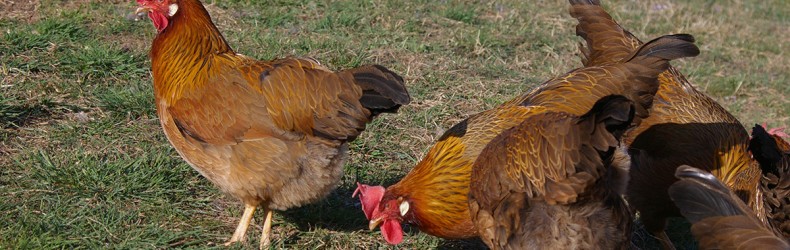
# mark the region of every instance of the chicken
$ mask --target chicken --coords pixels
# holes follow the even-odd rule
[[[489,142],[473,165],[469,197],[470,214],[481,238],[491,249],[625,249],[630,243],[631,212],[620,197],[627,175],[619,169],[610,166],[622,135],[646,117],[658,85],[657,76],[669,67],[668,60],[689,56],[696,56],[699,52],[690,36],[663,36],[646,44],[617,65],[581,68],[560,79],[582,76],[589,81],[608,82],[616,87],[639,83],[649,87],[620,92],[624,95],[636,97],[630,100],[619,95],[609,97],[595,95],[604,88],[579,89],[586,81],[577,81],[572,92],[548,96],[543,93],[524,99],[523,108],[536,110],[520,124],[503,132]],[[583,94],[598,101],[594,105],[588,101],[581,101]],[[580,109],[590,110],[585,115]]]
[[[468,210],[468,195],[472,165],[490,140],[502,132],[515,126],[542,109],[578,116],[586,113],[597,100],[608,95],[623,95],[632,100],[650,103],[658,85],[651,81],[660,71],[654,69],[667,66],[666,60],[688,56],[695,56],[699,51],[693,44],[693,37],[686,35],[665,36],[650,46],[645,47],[644,53],[621,65],[580,69],[549,81],[537,88],[497,107],[471,116],[449,129],[428,152],[424,158],[399,182],[387,188],[360,185],[355,194],[359,193],[363,209],[372,229],[379,225],[387,242],[397,245],[402,239],[401,223],[414,224],[422,231],[435,236],[446,238],[469,238],[477,235]],[[637,121],[647,114],[643,106],[637,106]],[[668,49],[663,52],[653,51],[659,49]]]
[[[778,235],[768,228],[759,220],[752,209],[748,206],[724,184],[709,172],[685,165],[677,168],[676,176],[681,179],[670,186],[669,194],[680,209],[681,213],[693,224],[692,233],[697,240],[701,249],[790,249],[790,244],[786,236]]]
[[[667,217],[680,216],[678,209],[670,199],[666,191],[677,179],[674,175],[677,166],[686,164],[711,172],[731,189],[754,210],[758,209],[760,191],[756,189],[760,176],[760,169],[751,159],[747,149],[749,137],[747,132],[738,120],[712,99],[695,89],[678,70],[671,67],[659,77],[660,85],[648,118],[637,127],[625,135],[623,141],[631,158],[630,163],[621,155],[615,165],[630,169],[627,197],[629,203],[640,212],[640,218],[648,232],[658,237],[665,249],[674,248],[664,231]],[[577,34],[587,42],[581,48],[584,66],[610,65],[618,62],[641,44],[637,38],[614,21],[600,5],[598,0],[571,0],[570,14],[580,22],[576,27]]]
[[[761,167],[762,177],[758,188],[762,191],[762,208],[758,210],[758,218],[765,221],[773,230],[776,234],[790,239],[790,144],[781,138],[783,132],[775,130],[770,130],[766,131],[764,127],[757,125],[752,129],[752,137],[749,145],[749,149],[755,159]]]
[[[519,125],[505,131],[491,141],[481,153],[473,167],[469,204],[472,220],[476,223],[481,239],[492,249],[611,249],[624,248],[629,239],[631,219],[630,212],[620,196],[611,186],[618,177],[608,166],[621,135],[630,127],[634,114],[634,104],[623,96],[609,96],[601,99],[587,114],[580,116],[549,110],[534,112]]]
[[[475,114],[455,125],[444,133],[421,161],[399,182],[385,189],[380,186],[373,187],[360,184],[355,194],[359,193],[364,213],[370,221],[369,226],[372,231],[381,224],[381,233],[389,244],[399,244],[402,240],[403,234],[401,223],[409,223],[415,225],[424,232],[439,237],[453,239],[471,238],[477,236],[477,232],[472,224],[468,210],[467,198],[469,187],[469,179],[472,164],[484,146],[500,132],[516,125],[527,115],[527,110],[516,106],[502,107]]]
[[[206,10],[198,0],[138,0],[138,13],[147,13],[158,32],[154,40],[150,53],[157,113],[166,136],[184,160],[224,192],[241,200],[245,207],[238,227],[228,243],[242,241],[257,206],[266,213],[260,247],[268,245],[273,210],[284,210],[320,200],[336,187],[341,177],[347,156],[348,142],[354,140],[377,114],[397,111],[400,106],[409,103],[410,97],[400,76],[380,65],[369,65],[337,72],[331,71],[314,60],[305,58],[288,58],[269,61],[259,61],[233,52],[213,23]]]

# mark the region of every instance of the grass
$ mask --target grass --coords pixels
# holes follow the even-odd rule
[[[179,157],[164,137],[155,114],[147,53],[155,31],[148,20],[132,21],[133,1],[77,1],[35,0],[31,1],[0,1],[0,37],[0,171],[0,248],[21,249],[90,248],[221,248],[232,232],[241,213],[241,203],[219,192]],[[394,248],[384,244],[378,232],[370,232],[356,200],[349,198],[355,182],[390,184],[402,177],[423,155],[442,130],[476,112],[488,109],[525,91],[547,79],[579,66],[573,20],[568,16],[566,1],[427,1],[306,1],[298,0],[260,1],[216,0],[208,9],[220,29],[237,52],[263,59],[292,55],[313,56],[335,70],[369,63],[384,64],[405,77],[414,101],[395,115],[382,115],[353,145],[342,186],[324,201],[275,215],[274,247],[299,249]],[[603,1],[614,17],[643,40],[668,33],[687,32],[697,36],[702,53],[699,57],[675,62],[694,84],[736,115],[746,126],[767,121],[772,127],[789,125],[790,59],[787,36],[790,31],[789,1],[634,1]],[[478,242],[441,240],[411,229],[402,248],[418,249],[478,247]],[[680,247],[693,247],[686,224],[672,223],[679,233],[671,235]],[[633,243],[640,248],[655,249],[657,243],[638,230]],[[261,225],[256,224],[247,245],[237,245],[231,248],[256,247]]]

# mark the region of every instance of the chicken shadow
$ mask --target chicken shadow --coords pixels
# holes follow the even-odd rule
[[[317,227],[329,230],[347,232],[363,230],[368,230],[368,221],[365,217],[358,197],[352,198],[352,194],[356,188],[357,177],[353,174],[347,175],[343,177],[341,184],[338,188],[331,193],[324,199],[316,203],[305,205],[299,208],[290,209],[279,213],[290,222],[294,223],[300,231],[308,231]],[[404,175],[390,175],[381,181],[371,183],[381,183],[382,186],[386,187],[398,182]]]
[[[69,110],[72,112],[87,111],[85,109],[72,105],[44,100],[34,104],[14,104],[12,99],[0,99],[0,128],[7,129],[11,129],[23,127],[30,125],[42,120],[50,119],[61,114],[60,110]]]

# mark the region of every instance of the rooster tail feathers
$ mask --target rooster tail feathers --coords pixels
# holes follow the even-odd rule
[[[634,92],[626,94],[637,103],[637,116],[644,119],[648,114],[648,110],[652,105],[653,98],[659,87],[658,76],[669,68],[669,61],[675,59],[685,57],[697,56],[700,52],[694,42],[693,36],[685,34],[680,34],[676,35],[669,35],[663,36],[648,42],[638,48],[631,53],[620,67],[629,72],[629,80],[633,85]]]
[[[728,188],[710,173],[702,170],[684,165],[677,168],[675,176],[681,179],[670,186],[668,191],[671,198],[680,210],[682,215],[692,222],[692,233],[699,243],[700,249],[786,249],[790,246],[784,238],[775,234],[761,222],[757,218],[753,211],[748,207]]]
[[[625,62],[640,64],[654,69],[658,69],[662,72],[668,68],[668,61],[685,57],[693,57],[699,55],[700,51],[698,47],[694,44],[695,40],[693,36],[688,34],[676,34],[672,35],[666,35],[652,40],[646,43],[633,52],[631,56]]]
[[[749,151],[753,154],[754,159],[758,161],[764,175],[770,173],[774,174],[775,176],[779,176],[779,170],[777,169],[775,164],[781,160],[782,156],[781,152],[773,136],[760,125],[755,125],[752,131],[752,137],[749,142]]]
[[[400,106],[408,104],[411,100],[402,77],[386,68],[380,65],[366,65],[359,67],[346,70],[340,73],[348,73],[354,80],[355,84],[362,88],[363,94],[359,100],[363,107],[367,108],[374,116],[380,113],[396,113]]]
[[[711,173],[689,166],[684,165],[677,168],[675,176],[681,180],[671,185],[668,192],[670,196],[682,213],[690,222],[695,223],[706,218],[715,217],[744,215],[748,215],[745,209],[746,205],[736,196],[722,183],[714,176]]]

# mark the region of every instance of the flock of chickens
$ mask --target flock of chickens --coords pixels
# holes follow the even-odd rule
[[[404,239],[402,223],[411,224],[429,234],[445,238],[480,238],[492,249],[628,249],[632,223],[636,217],[668,249],[674,248],[664,231],[667,217],[683,216],[693,224],[692,232],[703,249],[788,249],[790,232],[790,147],[781,130],[754,126],[751,136],[733,116],[707,96],[697,91],[668,61],[700,54],[691,34],[666,35],[644,43],[616,23],[596,0],[570,0],[570,14],[579,21],[575,32],[587,42],[580,47],[584,66],[547,81],[538,87],[499,106],[471,116],[447,130],[423,158],[401,181],[387,188],[358,184],[357,194],[371,230],[379,226],[386,241],[396,245]],[[228,244],[243,240],[256,208],[262,208],[265,216],[260,248],[269,245],[273,210],[284,210],[320,200],[338,186],[350,142],[380,113],[393,113],[411,100],[401,76],[380,65],[369,65],[333,72],[312,58],[288,58],[262,62],[233,52],[199,0],[138,0],[137,13],[147,13],[158,32],[150,52],[157,112],[166,136],[184,160],[223,191],[241,200],[245,206],[243,217]]]

